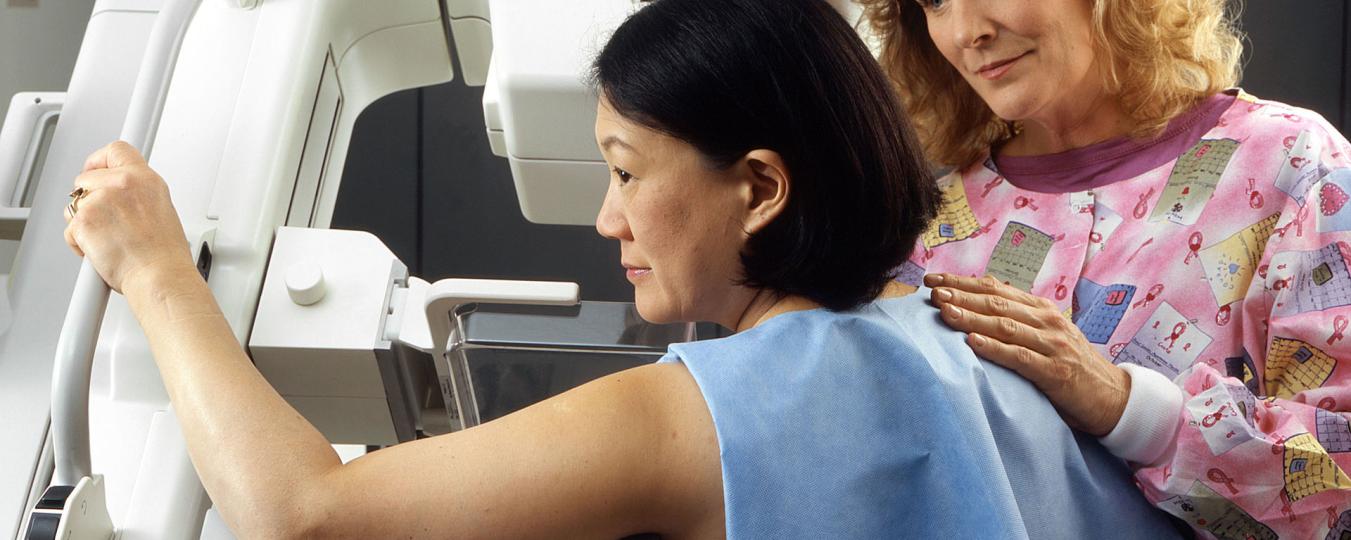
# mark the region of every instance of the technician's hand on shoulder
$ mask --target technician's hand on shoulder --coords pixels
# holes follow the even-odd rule
[[[1078,328],[1050,301],[1008,286],[989,276],[974,278],[950,274],[931,274],[924,277],[925,284],[932,288],[931,301],[940,309],[942,318],[950,327],[969,333],[968,342],[981,357],[1019,373],[1044,393],[1071,427],[1096,436],[1104,436],[1114,429],[1122,417],[1130,392],[1130,375],[1101,356]]]
[[[94,152],[86,161],[82,173],[76,178],[73,203],[66,209],[65,239],[76,254],[86,257],[112,289],[121,292],[128,283],[159,272],[192,271],[192,261],[190,251],[178,216],[172,204],[167,185],[135,148],[125,142],[117,141]]]

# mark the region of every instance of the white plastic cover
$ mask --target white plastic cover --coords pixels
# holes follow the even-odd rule
[[[587,82],[590,65],[614,29],[642,4],[633,0],[591,0],[587,2],[560,2],[556,0],[491,0],[493,54],[484,98],[485,120],[495,150],[509,158],[522,211],[528,220],[543,223],[592,225],[602,202],[607,179],[606,169],[594,141],[593,130],[597,97]]]

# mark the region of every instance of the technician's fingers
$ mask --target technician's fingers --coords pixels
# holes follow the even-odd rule
[[[984,315],[995,317],[1006,317],[1036,328],[1042,327],[1043,318],[1038,309],[997,294],[984,294],[967,292],[960,289],[942,287],[931,290],[931,300],[935,306],[941,309],[945,306],[950,304],[962,309]]]
[[[953,304],[949,303],[940,307],[941,317],[951,328],[964,332],[980,334],[1006,344],[1015,345],[1048,355],[1056,352],[1057,348],[1066,345],[1055,334],[1049,335],[1032,325],[1008,316],[988,315],[961,308]]]
[[[1005,343],[982,334],[973,332],[967,337],[967,342],[979,356],[1015,372],[1027,379],[1044,392],[1048,391],[1046,384],[1057,379],[1055,374],[1047,372],[1052,360],[1041,353],[1022,346]]]
[[[1045,394],[1071,427],[1095,436],[1106,436],[1119,422],[1130,395],[1130,377],[1126,372],[1091,351],[1068,347],[1050,354],[1042,354],[1026,348],[1001,342],[988,336],[973,333],[968,336],[968,343],[979,356],[1014,371],[1029,381]]]
[[[976,294],[998,295],[1019,303],[1034,307],[1054,307],[1054,303],[1050,301],[1005,284],[992,276],[988,275],[978,278],[944,273],[926,274],[924,280],[925,285],[931,287],[949,287]]]

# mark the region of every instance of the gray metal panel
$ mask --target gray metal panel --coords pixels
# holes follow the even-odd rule
[[[652,324],[641,319],[632,303],[584,302],[576,306],[561,307],[481,304],[473,311],[458,318],[466,347],[479,347],[590,350],[600,350],[636,354],[663,355],[669,344],[687,341],[692,338],[690,325],[684,324]]]
[[[389,95],[375,102],[361,113],[354,127],[340,189],[331,224],[332,228],[368,231],[376,235],[401,259],[414,275],[419,275],[420,258],[417,247],[418,219],[416,210],[418,202],[418,125],[419,119],[418,90],[410,90]]]
[[[457,380],[458,405],[468,427],[495,419],[603,376],[656,361],[666,352],[670,344],[688,341],[694,337],[693,324],[653,324],[643,321],[631,303],[583,302],[578,306],[555,307],[480,304],[467,313],[456,313],[457,334],[463,337],[448,357]]]

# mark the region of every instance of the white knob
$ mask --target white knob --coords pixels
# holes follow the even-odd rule
[[[294,303],[304,306],[312,305],[323,299],[325,292],[323,273],[319,266],[310,262],[301,262],[293,265],[287,269],[285,280],[287,291]]]

